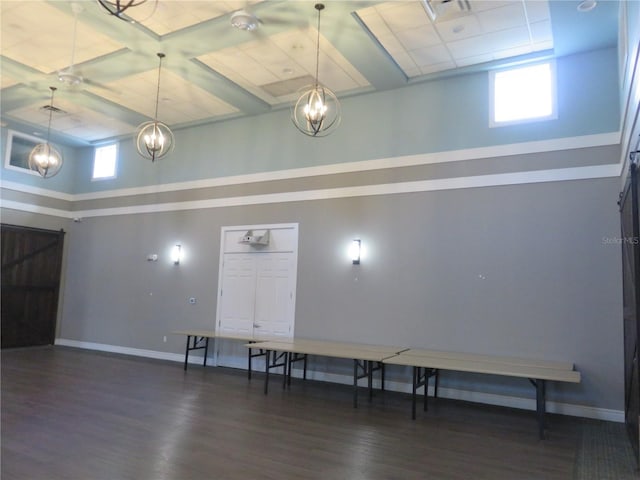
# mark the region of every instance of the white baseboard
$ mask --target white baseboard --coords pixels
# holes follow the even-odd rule
[[[438,393],[438,397],[527,410],[536,410],[536,404],[534,399],[440,387]],[[179,362],[184,362],[184,354],[180,354],[81,341],[58,338],[54,341],[56,345],[66,346],[142,357]],[[623,411],[589,406],[547,401],[546,406],[547,412],[551,413],[623,423],[625,420]],[[307,370],[307,379],[350,385],[353,381],[353,377],[349,375],[337,374]],[[410,383],[385,381],[385,390],[407,393],[411,393],[412,388]],[[223,363],[228,367],[246,369],[246,359],[230,358]],[[189,357],[188,364],[202,364],[202,355]],[[302,369],[293,369],[293,376],[302,377]],[[214,358],[210,356],[208,365],[215,365]],[[433,394],[431,386],[428,393]]]

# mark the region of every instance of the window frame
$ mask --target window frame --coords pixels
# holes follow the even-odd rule
[[[4,167],[6,169],[40,177],[39,173],[29,168],[28,163],[28,154],[24,167],[11,161],[14,142],[14,138],[18,138],[30,142],[30,147],[29,152],[37,145],[46,142],[42,138],[26,134],[8,128],[7,133],[7,139],[6,143]]]
[[[545,60],[498,69],[489,71],[489,127],[494,128],[545,121],[558,119],[557,77],[557,65],[554,59]],[[495,120],[495,79],[497,75],[503,72],[513,71],[538,66],[539,65],[548,64],[550,68],[551,96],[551,113],[547,115],[514,119],[516,120],[498,121]]]
[[[94,149],[93,167],[92,170],[91,181],[100,181],[113,179],[117,178],[118,167],[119,142],[114,142],[95,146]],[[109,176],[103,176],[97,177],[95,176],[96,170],[96,163],[98,156],[98,151],[101,149],[111,148],[112,147],[115,149],[114,158],[113,175]]]

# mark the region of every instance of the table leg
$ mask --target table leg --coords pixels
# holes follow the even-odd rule
[[[412,393],[412,419],[415,420],[416,416],[416,392],[419,375],[419,367],[414,366],[413,369]]]
[[[365,368],[369,370],[367,372],[368,378],[369,398],[369,402],[373,401],[372,400],[373,394],[373,362],[371,361],[365,361]]]
[[[203,366],[207,367],[206,366],[207,359],[208,353],[209,340],[208,336],[205,340],[205,350],[204,355]]]
[[[539,379],[535,380],[536,392],[536,406],[538,423],[539,433],[539,437],[541,440],[544,439],[545,426],[546,400],[546,384],[545,380]]]
[[[357,399],[358,377],[358,360],[354,358],[354,372],[353,376],[354,380],[353,382],[354,386],[353,399],[353,404],[354,408],[357,408]]]
[[[189,336],[188,334],[187,339],[185,353],[184,367],[184,371],[188,370],[187,369],[188,360],[189,352],[190,349],[189,346],[191,338],[190,334]]]
[[[267,395],[268,391],[269,370],[270,368],[269,366],[270,362],[271,352],[270,350],[266,350],[265,355],[265,379],[264,390],[264,394]]]
[[[429,373],[426,367],[424,370],[424,388],[423,411],[427,412],[428,408],[428,389]]]

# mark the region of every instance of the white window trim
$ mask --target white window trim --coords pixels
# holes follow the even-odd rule
[[[7,132],[7,136],[4,167],[5,169],[19,172],[40,177],[39,173],[33,170],[13,165],[10,163],[14,137],[19,137],[23,139],[28,140],[34,143],[34,147],[38,144],[45,143],[45,141],[41,138],[19,132],[9,129]]]
[[[100,181],[113,179],[117,178],[118,168],[118,163],[119,145],[116,141],[115,143],[104,144],[102,145],[98,145],[94,147],[94,155],[92,173],[91,177],[91,181]],[[115,146],[115,159],[114,172],[112,176],[96,177],[94,175],[95,171],[96,153],[99,148],[109,147],[111,146]]]
[[[497,128],[507,126],[553,120],[558,118],[557,80],[557,70],[556,61],[552,59],[518,66],[493,70],[489,71],[489,128]],[[551,71],[551,89],[552,111],[550,115],[526,118],[508,121],[497,122],[494,120],[495,114],[495,90],[494,86],[496,73],[524,68],[542,64],[549,64]]]

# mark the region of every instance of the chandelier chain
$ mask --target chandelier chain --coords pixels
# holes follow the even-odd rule
[[[47,142],[46,140],[47,145],[49,144],[50,140],[50,129],[52,120],[53,108],[53,104],[54,94],[57,89],[56,87],[51,86],[50,88],[51,92],[50,103],[49,113],[49,117],[47,133]]]
[[[322,4],[316,4],[315,7],[318,11],[317,32],[317,39],[316,64],[315,87],[318,88],[319,66],[320,42],[320,23],[321,11],[325,6]]]
[[[162,61],[166,54],[162,53],[157,53],[158,57],[160,58],[158,70],[158,79],[157,84],[156,101],[155,110],[154,121],[157,121],[158,115],[159,94],[160,90],[161,69],[162,65]]]

